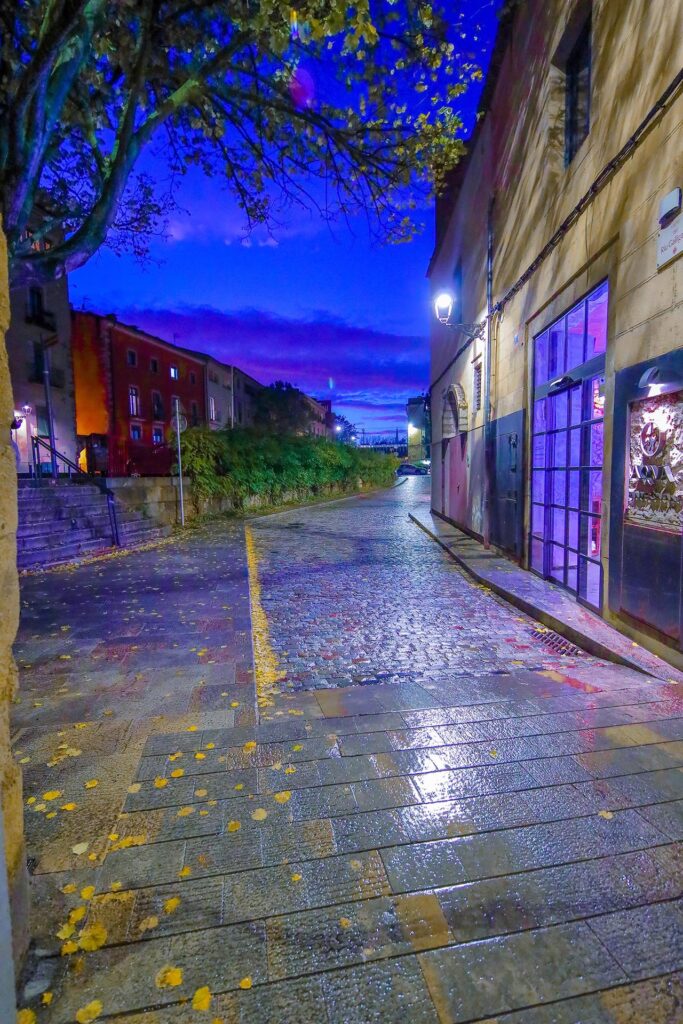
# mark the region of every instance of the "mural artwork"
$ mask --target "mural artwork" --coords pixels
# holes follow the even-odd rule
[[[630,463],[628,499],[625,517],[627,522],[678,534],[683,533],[683,390],[672,394],[654,396],[632,403],[630,409]]]

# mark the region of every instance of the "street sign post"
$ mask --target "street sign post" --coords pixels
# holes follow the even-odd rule
[[[179,482],[179,493],[181,526],[185,526],[184,499],[180,434],[186,429],[187,423],[185,416],[180,414],[180,400],[175,397],[175,417]]]

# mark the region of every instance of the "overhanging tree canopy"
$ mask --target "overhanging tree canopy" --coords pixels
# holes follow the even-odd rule
[[[399,197],[407,185],[438,188],[463,149],[457,135],[461,123],[452,102],[479,73],[469,49],[469,31],[476,32],[453,1],[442,10],[422,0],[303,0],[295,5],[279,0],[20,0],[0,6],[0,196],[13,282],[39,281],[82,266],[103,242],[145,253],[145,241],[163,213],[165,200],[151,176],[134,169],[142,149],[150,144],[162,146],[172,174],[198,163],[207,173],[221,173],[250,225],[269,222],[277,201],[316,203],[328,217],[367,211],[392,241],[409,236],[411,222]],[[58,227],[63,239],[48,249],[41,243]]]

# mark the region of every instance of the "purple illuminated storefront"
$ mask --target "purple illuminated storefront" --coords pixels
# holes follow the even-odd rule
[[[606,280],[534,339],[534,393],[533,397],[530,561],[532,570],[568,589],[582,602],[600,611],[602,594],[601,555],[603,472],[603,423],[605,399],[605,355],[607,343],[608,284]]]

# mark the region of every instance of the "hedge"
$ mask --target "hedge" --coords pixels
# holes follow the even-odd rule
[[[181,437],[183,475],[190,476],[196,498],[227,497],[240,509],[251,496],[263,497],[271,504],[278,504],[289,493],[296,491],[316,496],[330,489],[346,490],[364,486],[387,486],[392,483],[398,460],[393,456],[362,449],[323,438],[304,436],[264,434],[250,429],[218,430],[196,427],[185,431]]]

